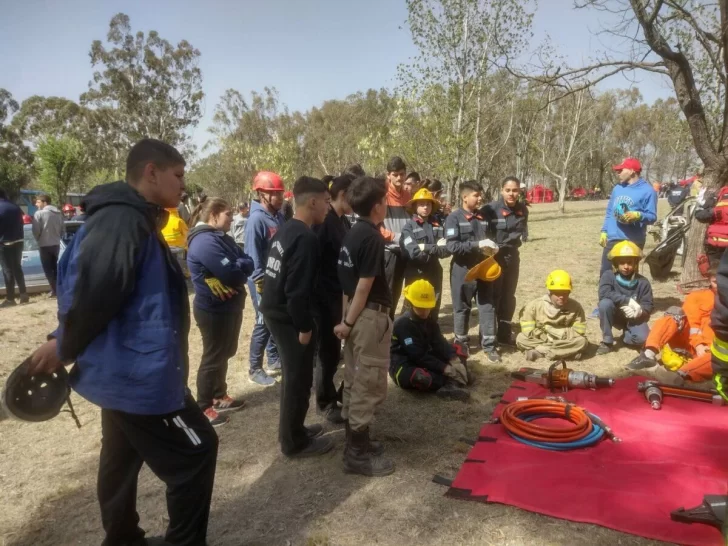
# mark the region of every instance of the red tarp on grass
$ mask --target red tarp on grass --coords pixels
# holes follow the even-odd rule
[[[553,452],[524,445],[511,438],[500,424],[486,424],[447,493],[452,497],[485,502],[496,502],[567,520],[590,523],[649,538],[695,546],[718,546],[723,544],[719,531],[711,526],[673,522],[669,513],[680,507],[691,508],[702,503],[704,494],[728,494],[728,407],[671,398],[664,399],[662,410],[654,411],[635,387],[643,378],[633,377],[617,381],[613,388],[595,391],[573,390],[564,395],[569,401],[585,408],[602,418],[623,441],[617,444],[605,439],[596,446],[567,452]],[[503,397],[503,402],[513,402],[519,397],[541,397],[549,394],[547,390],[535,384],[515,381]],[[493,413],[498,417],[504,406],[502,402]]]

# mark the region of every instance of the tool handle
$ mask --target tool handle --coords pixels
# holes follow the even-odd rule
[[[614,384],[614,379],[610,378],[595,377],[595,384],[597,388],[612,387]]]

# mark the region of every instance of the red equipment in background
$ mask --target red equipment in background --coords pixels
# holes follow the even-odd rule
[[[527,198],[530,203],[550,203],[554,201],[554,195],[553,191],[540,184],[539,184],[532,187],[527,193]]]
[[[582,187],[578,187],[578,188],[573,189],[571,193],[571,197],[574,199],[583,199],[587,197],[587,193],[588,193],[586,189]]]

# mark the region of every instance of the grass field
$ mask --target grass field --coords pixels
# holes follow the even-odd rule
[[[231,363],[228,381],[232,394],[245,396],[248,408],[233,415],[230,423],[219,430],[220,448],[209,532],[210,546],[236,546],[244,544],[365,545],[490,545],[644,545],[657,543],[591,525],[570,523],[504,506],[465,502],[444,498],[445,489],[430,482],[435,473],[454,476],[469,448],[457,439],[475,437],[499,398],[492,396],[507,390],[509,372],[526,364],[521,354],[506,353],[500,366],[487,365],[480,350],[472,358],[476,381],[470,403],[449,402],[401,391],[391,384],[388,398],[378,413],[373,435],[385,442],[388,454],[396,461],[397,471],[387,478],[371,479],[343,474],[341,461],[343,429],[326,424],[311,406],[309,422],[322,422],[337,443],[335,451],[314,460],[288,461],[279,452],[277,441],[279,387],[263,389],[247,382],[247,355],[253,312],[246,309],[239,353]],[[66,413],[47,423],[27,424],[5,419],[0,424],[0,489],[3,499],[0,515],[0,545],[29,546],[98,545],[103,537],[95,490],[100,440],[99,409],[74,395],[73,400],[83,426],[79,431]],[[600,252],[598,240],[606,202],[568,203],[566,215],[560,215],[555,205],[534,205],[531,210],[531,241],[522,248],[518,308],[545,292],[544,280],[550,270],[564,267],[574,277],[574,296],[589,313],[596,305]],[[0,382],[54,329],[56,302],[39,296],[29,305],[0,311]],[[167,524],[164,487],[145,467],[140,476],[138,502],[141,524],[150,535],[162,534]],[[614,377],[624,376],[623,366],[636,355],[633,351],[624,348],[603,357],[589,356],[578,368]],[[679,303],[675,279],[653,285],[658,311]],[[190,343],[192,379],[199,362],[201,343],[198,329],[193,325]],[[442,325],[447,336],[452,337],[451,297],[445,288]],[[593,345],[600,341],[598,321],[589,320],[588,336]],[[473,341],[477,333],[477,317],[470,320]]]

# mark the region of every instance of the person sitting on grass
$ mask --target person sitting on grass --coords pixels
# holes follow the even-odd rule
[[[657,370],[658,379],[673,383],[681,383],[685,380],[696,381],[710,380],[712,376],[710,348],[713,342],[715,335],[711,327],[711,314],[715,305],[715,299],[717,290],[716,269],[709,271],[710,287],[692,292],[685,297],[682,307],[672,306],[666,310],[664,316],[655,321],[646,342],[644,351],[626,367],[631,370],[637,370],[654,366],[660,364],[664,367]]]
[[[565,270],[554,270],[547,276],[546,285],[549,293],[528,303],[522,311],[520,319],[521,330],[516,339],[517,348],[524,352],[527,360],[534,361],[545,356],[550,360],[571,359],[579,360],[587,346],[585,314],[581,304],[570,298],[572,283],[570,275]]]
[[[396,385],[401,388],[435,393],[444,398],[467,400],[471,394],[464,388],[468,382],[468,374],[464,363],[465,355],[457,352],[453,345],[449,344],[442,334],[436,321],[428,320],[430,313],[436,306],[436,296],[434,286],[426,280],[420,279],[407,286],[404,291],[405,298],[412,307],[394,321],[390,354],[391,358],[389,372]]]
[[[641,249],[632,241],[620,241],[610,251],[609,258],[612,263],[612,270],[605,271],[601,277],[599,287],[599,301],[598,308],[603,340],[596,351],[599,356],[610,352],[614,343],[612,327],[624,330],[623,341],[625,345],[640,349],[647,339],[649,332],[648,320],[653,309],[653,297],[651,285],[648,280],[637,272],[638,266],[641,256]]]

